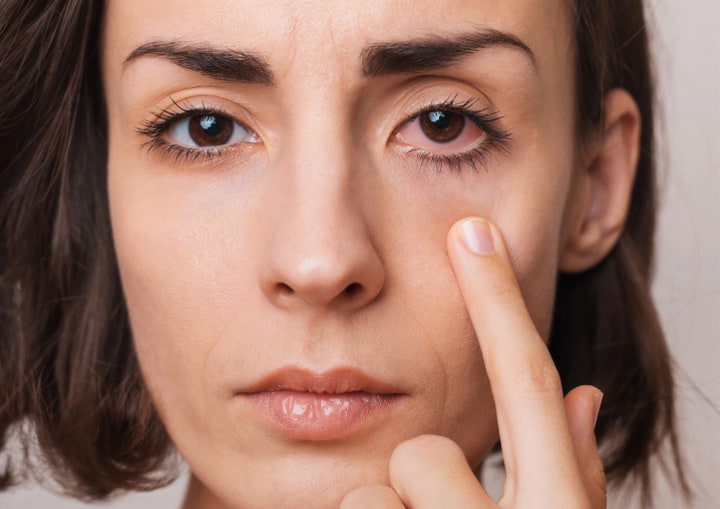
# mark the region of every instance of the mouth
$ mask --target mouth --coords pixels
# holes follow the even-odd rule
[[[379,422],[405,394],[390,385],[373,378],[361,371],[353,368],[340,368],[318,374],[307,370],[290,367],[275,371],[251,386],[239,392],[237,396],[251,404],[281,435],[293,439],[315,441],[328,441],[346,437]]]

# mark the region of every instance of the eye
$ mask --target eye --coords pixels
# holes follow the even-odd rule
[[[484,130],[462,113],[443,109],[434,109],[420,113],[405,123],[398,131],[396,136],[400,143],[427,150],[434,151],[438,150],[455,152],[466,150],[478,144],[486,135]]]
[[[208,112],[184,117],[171,125],[167,130],[167,137],[174,143],[188,147],[212,147],[247,142],[257,142],[257,135],[231,118],[219,114]]]

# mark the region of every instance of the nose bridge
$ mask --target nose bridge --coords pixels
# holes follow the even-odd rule
[[[364,213],[365,207],[371,206],[364,191],[363,180],[357,164],[357,153],[350,141],[348,120],[339,105],[325,99],[305,103],[303,108],[296,108],[294,118],[288,120],[288,135],[274,162],[276,177],[283,181],[283,194],[278,201],[281,210],[272,215],[276,218],[260,277],[263,290],[272,301],[283,307],[341,305],[355,307],[367,304],[377,296],[383,286],[384,270],[371,237],[371,228]]]
[[[354,160],[356,155],[349,139],[349,123],[345,105],[329,92],[318,91],[318,93],[308,93],[302,102],[303,106],[295,109],[295,115],[288,119],[288,137],[279,159],[279,170],[289,182],[287,201],[296,219],[319,237],[325,237],[344,221],[352,220],[354,214],[359,212],[355,198],[361,198],[357,193],[355,197],[350,193],[354,183],[358,192],[357,173]]]

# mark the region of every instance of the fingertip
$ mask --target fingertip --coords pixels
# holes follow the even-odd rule
[[[448,254],[457,278],[463,288],[464,295],[469,306],[475,297],[479,298],[483,295],[494,295],[508,287],[516,288],[517,284],[516,277],[506,249],[503,237],[498,227],[488,220],[481,217],[466,217],[456,222],[451,228],[448,235]]]
[[[403,508],[405,507],[398,495],[388,486],[376,484],[359,486],[344,496],[338,509],[375,509],[379,507],[388,508]]]
[[[603,393],[596,387],[589,385],[583,385],[572,389],[565,397],[567,410],[571,428],[574,429],[576,434],[582,435],[586,432],[594,436],[594,430],[599,414],[603,398]]]
[[[399,493],[403,493],[408,482],[425,474],[422,470],[423,466],[440,464],[445,465],[465,465],[466,460],[462,451],[458,445],[447,437],[436,435],[421,435],[402,442],[394,450],[389,462],[389,472],[391,483]]]
[[[464,247],[474,255],[492,255],[495,251],[495,242],[491,224],[486,220],[482,218],[470,218],[459,222],[457,229],[460,239],[463,243]]]
[[[461,447],[449,438],[437,435],[421,435],[398,444],[390,458],[389,467],[390,485],[400,497],[407,507],[473,507],[479,504],[484,508],[492,501],[477,479]]]
[[[605,507],[607,488],[605,473],[598,449],[594,429],[604,393],[595,387],[586,385],[577,387],[568,393],[566,397],[566,405],[571,434],[577,462],[582,474],[586,488],[592,500],[596,501],[593,507]]]
[[[490,257],[496,253],[503,255],[505,252],[505,246],[503,237],[497,225],[485,218],[471,216],[459,220],[453,224],[448,233],[448,246],[451,251],[457,248],[471,255],[476,258]]]
[[[464,464],[466,460],[463,452],[457,443],[447,437],[439,435],[426,434],[413,437],[397,445],[391,456],[390,465],[391,478],[393,472],[415,468],[419,464],[430,462],[441,458],[449,462],[458,462]]]

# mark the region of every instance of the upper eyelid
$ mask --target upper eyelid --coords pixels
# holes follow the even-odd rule
[[[209,106],[202,99],[199,106],[181,104],[186,101],[179,102],[170,97],[172,106],[162,107],[151,112],[153,120],[146,119],[141,122],[143,126],[163,120],[177,121],[186,117],[205,113],[212,114],[218,114],[232,119],[245,127],[250,128],[248,121],[240,118],[225,107]],[[456,110],[461,113],[466,111],[479,113],[489,111],[489,107],[477,108],[472,108],[479,99],[470,97],[459,100],[459,93],[440,100],[423,101],[424,104],[413,106],[413,113],[407,114],[400,124],[409,120],[423,113],[437,109],[445,109]],[[252,118],[252,113],[248,117]]]
[[[199,106],[183,105],[171,98],[172,103],[172,107],[165,107],[152,112],[152,119],[144,119],[136,129],[136,133],[141,136],[158,137],[164,133],[174,124],[190,117],[206,114],[212,114],[222,116],[232,120],[245,129],[257,135],[257,131],[250,126],[248,122],[222,107],[212,106],[207,106],[203,101]]]
[[[432,100],[424,104],[414,107],[414,112],[406,116],[400,125],[404,124],[412,120],[425,113],[441,110],[450,111],[465,115],[489,116],[488,121],[498,121],[502,120],[502,116],[490,107],[480,107],[475,105],[480,101],[476,98],[470,98],[459,100],[458,94],[439,101]]]

